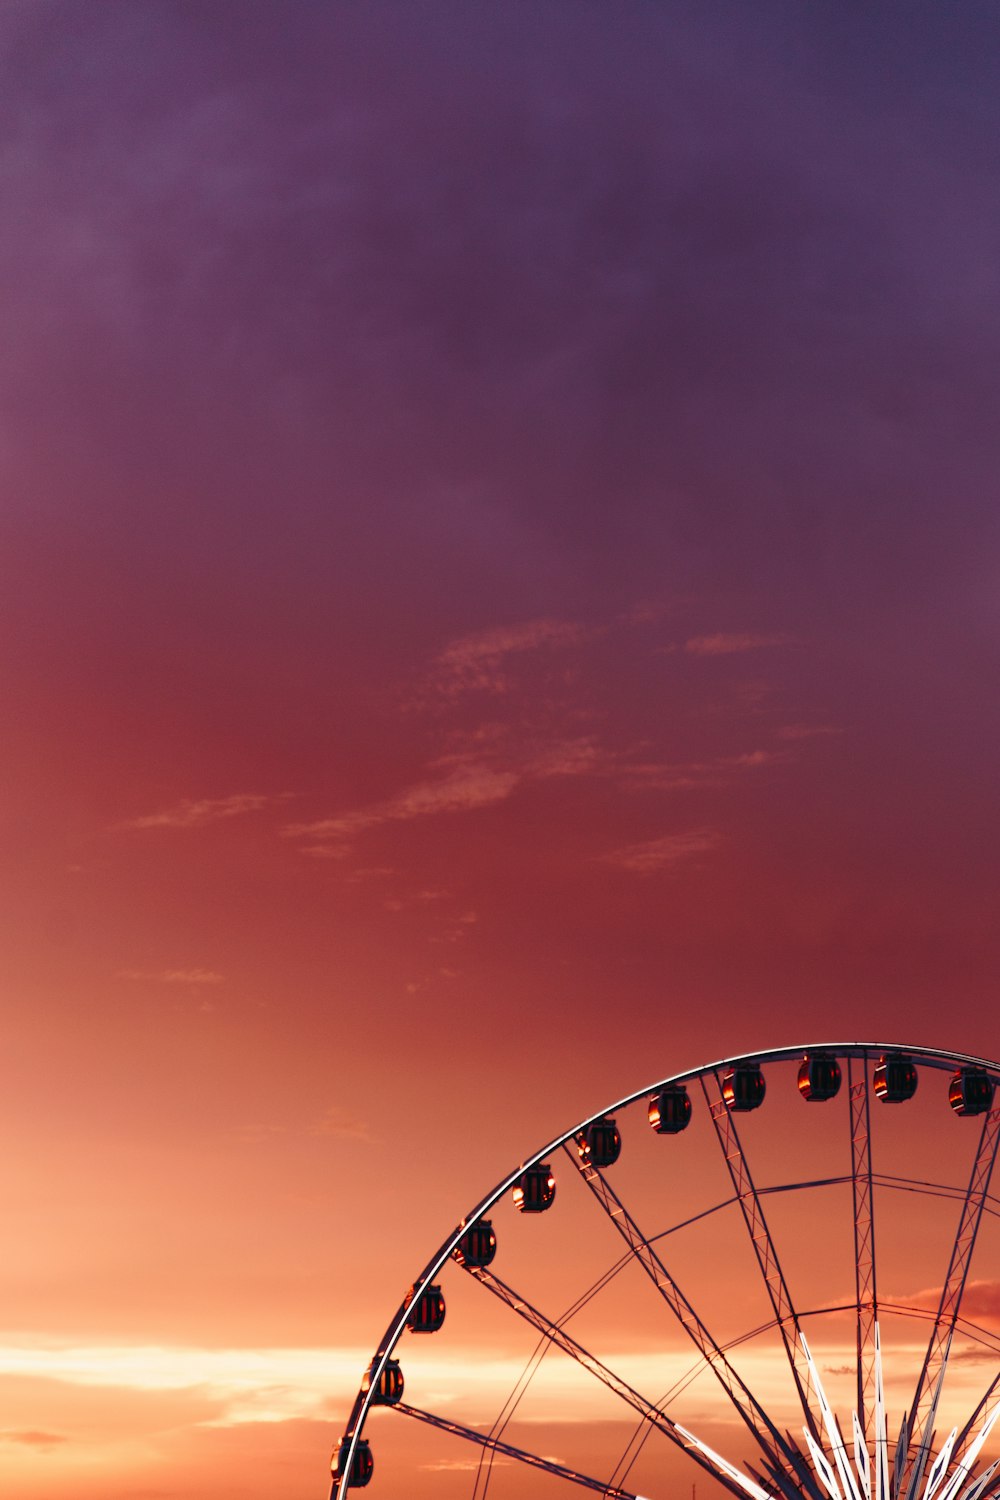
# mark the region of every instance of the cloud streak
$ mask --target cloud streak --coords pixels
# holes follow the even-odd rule
[[[781,726],[776,730],[776,734],[779,739],[793,742],[828,737],[837,736],[843,733],[842,729],[836,726],[827,724],[818,724],[814,725],[799,723]]]
[[[223,974],[202,967],[189,969],[172,969],[157,971],[149,971],[126,969],[118,971],[116,978],[128,981],[197,987],[202,986],[216,986],[225,982]]]
[[[628,872],[646,874],[669,868],[718,848],[722,842],[722,836],[716,829],[702,828],[660,836],[654,839],[626,845],[602,856],[604,861]]]
[[[313,857],[340,857],[357,835],[384,825],[486,808],[505,801],[525,782],[592,773],[601,767],[600,751],[589,738],[556,742],[506,766],[477,756],[453,755],[436,762],[443,775],[418,782],[380,802],[331,817],[287,825],[283,832],[286,837],[311,840],[301,850]]]
[[[330,841],[335,850],[366,830],[385,824],[488,807],[506,799],[522,779],[516,771],[499,771],[486,766],[470,763],[457,765],[441,779],[418,782],[380,803],[316,821],[288,825],[284,832],[289,837],[304,837]],[[309,853],[331,853],[329,846],[309,846]]]
[[[340,1139],[369,1142],[372,1138],[367,1122],[351,1115],[338,1106],[332,1106],[308,1129],[311,1135]]]
[[[69,1441],[68,1437],[64,1434],[48,1431],[32,1429],[25,1430],[7,1429],[0,1429],[0,1442],[14,1444],[42,1451],[50,1450]]]
[[[280,799],[270,796],[251,794],[236,794],[224,798],[195,800],[183,799],[172,807],[130,820],[123,825],[127,828],[139,830],[158,828],[190,829],[255,812]]]
[[[783,634],[719,633],[695,636],[685,641],[684,650],[691,654],[702,656],[714,656],[738,654],[792,644],[793,637]]]
[[[729,756],[720,756],[704,761],[682,762],[641,762],[622,766],[622,778],[626,785],[636,788],[648,788],[662,790],[684,790],[700,788],[716,788],[726,785],[745,772],[752,772],[763,767],[786,763],[791,758],[788,751],[757,749]]]
[[[61,1382],[68,1385],[138,1392],[198,1391],[206,1403],[206,1416],[199,1426],[229,1427],[251,1422],[325,1418],[331,1409],[347,1409],[371,1355],[370,1347],[277,1347],[209,1348],[187,1345],[72,1344],[29,1338],[0,1346],[0,1377]],[[517,1381],[523,1361],[499,1350],[481,1349],[471,1366],[465,1350],[424,1359],[422,1375],[438,1407],[461,1411],[464,1404],[492,1400]],[[572,1361],[552,1371],[534,1411],[561,1420],[587,1421],[603,1413],[603,1396]],[[663,1352],[612,1351],[608,1361],[638,1388],[684,1375],[690,1361],[685,1350]],[[756,1388],[774,1383],[773,1362],[758,1356],[750,1360]],[[724,1420],[728,1412],[721,1399],[710,1408]],[[37,1437],[49,1436],[40,1428]]]
[[[498,627],[459,638],[445,648],[433,663],[431,680],[440,693],[454,697],[471,690],[499,694],[509,691],[510,681],[503,667],[509,657],[536,652],[543,648],[561,648],[579,643],[592,634],[579,623],[543,618],[518,624]]]
[[[963,1292],[961,1309],[963,1317],[990,1329],[1000,1329],[1000,1280],[981,1279],[968,1281]],[[923,1288],[909,1297],[898,1299],[905,1304],[936,1311],[940,1301],[942,1289],[938,1287]]]

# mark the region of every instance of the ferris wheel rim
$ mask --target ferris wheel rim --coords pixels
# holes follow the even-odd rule
[[[344,1457],[344,1470],[330,1500],[345,1500],[355,1452],[374,1398],[377,1382],[406,1329],[409,1309],[432,1283],[439,1271],[449,1262],[464,1232],[483,1218],[516,1183],[525,1171],[540,1164],[545,1157],[559,1150],[594,1123],[629,1107],[669,1086],[720,1075],[723,1070],[751,1063],[764,1066],[818,1054],[868,1060],[872,1057],[899,1053],[943,1072],[953,1067],[981,1069],[1000,1083],[1000,1062],[948,1049],[898,1041],[826,1041],[747,1050],[665,1076],[634,1091],[588,1115],[524,1159],[493,1188],[457,1224],[413,1283],[407,1298],[399,1306],[368,1365],[368,1380],[357,1394],[344,1437],[347,1447]]]

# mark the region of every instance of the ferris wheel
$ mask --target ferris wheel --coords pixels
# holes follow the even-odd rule
[[[664,1500],[686,1484],[753,1500],[1000,1500],[1000,1459],[990,1437],[1000,1414],[1000,1200],[989,1191],[1000,1138],[999,1063],[916,1046],[840,1043],[744,1054],[662,1079],[578,1123],[518,1166],[466,1214],[411,1285],[375,1351],[334,1454],[332,1500],[374,1483],[373,1494],[472,1500],[557,1500],[583,1488],[619,1500]]]

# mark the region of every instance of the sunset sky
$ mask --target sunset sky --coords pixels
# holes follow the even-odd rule
[[[997,1056],[998,796],[1000,225],[1000,13],[992,3],[712,0],[321,4],[303,0],[0,0],[0,738],[1,1012],[0,1489],[18,1500],[323,1500],[330,1456],[369,1353],[413,1276],[471,1204],[549,1137],[643,1083],[732,1052],[836,1037],[902,1040]],[[473,1329],[447,1346],[488,1360],[510,1354]]]

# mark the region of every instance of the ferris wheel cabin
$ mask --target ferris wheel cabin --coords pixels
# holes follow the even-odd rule
[[[949,1103],[957,1115],[964,1116],[976,1115],[987,1113],[992,1106],[994,1094],[994,1083],[983,1069],[967,1067],[957,1071],[951,1080],[949,1088]]]
[[[460,1265],[473,1269],[482,1269],[490,1265],[495,1256],[497,1248],[497,1239],[490,1220],[482,1219],[466,1228],[452,1253],[454,1258]]]
[[[766,1092],[766,1083],[759,1063],[751,1062],[736,1065],[725,1073],[723,1080],[723,1096],[726,1104],[732,1112],[748,1112],[757,1108],[763,1103]]]
[[[535,1213],[547,1210],[554,1201],[556,1184],[549,1163],[532,1165],[522,1172],[513,1189],[513,1199],[517,1211]]]
[[[887,1103],[898,1103],[908,1101],[916,1092],[918,1080],[917,1068],[910,1057],[901,1053],[887,1053],[877,1065],[874,1074],[874,1092],[881,1101]]]
[[[677,1134],[686,1129],[690,1122],[692,1114],[692,1103],[686,1087],[679,1084],[671,1084],[666,1086],[650,1099],[648,1107],[648,1118],[653,1130],[660,1134]]]
[[[369,1443],[363,1439],[358,1439],[351,1464],[350,1473],[347,1481],[348,1487],[364,1487],[370,1483],[374,1470],[374,1462]],[[349,1439],[345,1437],[338,1443],[334,1452],[331,1469],[335,1478],[342,1481],[346,1468]]]
[[[797,1080],[799,1092],[807,1102],[825,1102],[835,1097],[840,1090],[842,1079],[842,1071],[836,1058],[827,1053],[816,1053],[805,1056],[800,1067]]]
[[[443,1324],[446,1310],[444,1297],[439,1285],[432,1285],[425,1288],[418,1298],[414,1298],[414,1288],[409,1292],[405,1305],[409,1308],[407,1319],[407,1326],[413,1333],[430,1333],[437,1332]]]
[[[363,1390],[372,1390],[372,1405],[390,1406],[396,1404],[401,1400],[404,1390],[404,1378],[398,1361],[388,1359],[373,1386],[372,1374],[376,1361],[369,1368],[364,1381]]]
[[[621,1136],[614,1119],[606,1117],[588,1124],[578,1142],[579,1153],[582,1161],[600,1168],[605,1168],[614,1164],[619,1158],[621,1151]]]

